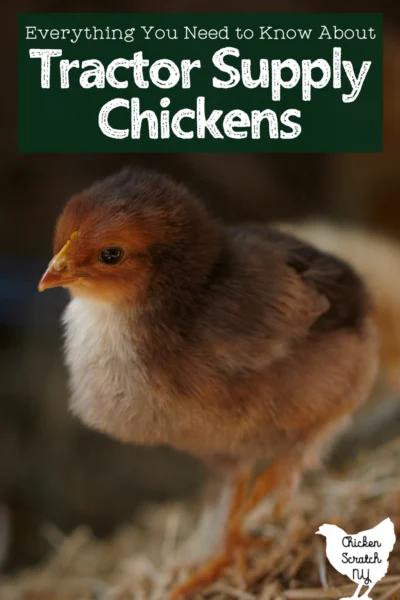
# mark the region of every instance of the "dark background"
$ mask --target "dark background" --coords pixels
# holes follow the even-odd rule
[[[201,479],[201,469],[189,460],[164,449],[151,451],[126,447],[86,429],[67,414],[66,376],[62,363],[59,317],[67,295],[61,290],[38,295],[37,282],[51,255],[52,232],[56,216],[70,194],[126,164],[135,164],[159,169],[187,182],[201,193],[216,214],[230,221],[291,219],[318,216],[354,223],[400,238],[400,7],[398,2],[342,0],[326,2],[216,0],[192,1],[189,6],[179,1],[104,1],[37,2],[27,0],[2,5],[1,42],[2,87],[0,97],[1,164],[0,237],[0,504],[6,507],[11,517],[12,543],[6,566],[11,569],[36,560],[47,550],[40,532],[40,524],[51,521],[67,531],[79,523],[86,522],[103,535],[120,522],[130,517],[142,502],[193,494]],[[385,13],[385,83],[384,153],[379,155],[241,155],[237,154],[111,155],[25,155],[16,153],[16,50],[17,12],[121,12],[182,11],[189,12],[235,12],[368,11]]]

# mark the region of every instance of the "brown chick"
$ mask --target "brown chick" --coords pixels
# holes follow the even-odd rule
[[[167,444],[214,464],[224,465],[235,473],[236,485],[223,553],[176,589],[170,598],[182,598],[215,579],[222,569],[237,560],[244,572],[244,549],[249,542],[241,530],[243,517],[271,491],[276,490],[278,508],[282,508],[306,467],[318,458],[324,445],[343,424],[350,413],[366,399],[376,372],[376,345],[369,298],[361,280],[347,264],[287,234],[262,226],[225,227],[209,216],[200,201],[184,187],[160,175],[126,170],[94,185],[68,202],[56,226],[53,258],[39,285],[40,291],[55,286],[67,286],[72,297],[64,315],[66,359],[70,374],[72,411],[87,424],[125,442],[150,445]],[[270,464],[248,493],[249,466],[260,459]]]

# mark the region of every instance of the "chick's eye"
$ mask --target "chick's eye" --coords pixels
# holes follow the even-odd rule
[[[104,263],[109,265],[113,265],[119,263],[122,258],[123,254],[123,250],[118,247],[110,247],[101,251],[100,256],[100,260]]]

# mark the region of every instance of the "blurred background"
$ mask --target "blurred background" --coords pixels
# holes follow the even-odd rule
[[[400,3],[362,0],[300,2],[293,0],[272,1],[208,0],[190,2],[190,11],[197,12],[385,12],[384,129],[384,153],[379,155],[154,155],[21,155],[16,153],[16,12],[117,12],[188,11],[185,1],[140,0],[86,0],[63,2],[25,0],[3,6],[1,35],[3,87],[0,99],[1,162],[0,237],[0,568],[10,571],[39,560],[49,550],[40,530],[44,523],[52,522],[65,532],[84,522],[100,535],[105,535],[134,514],[143,503],[193,495],[198,491],[203,475],[200,466],[168,449],[148,450],[123,446],[85,428],[67,413],[66,373],[62,364],[60,316],[68,297],[62,289],[39,296],[36,285],[51,255],[53,226],[59,211],[71,194],[127,164],[147,166],[170,174],[186,182],[204,197],[213,213],[229,221],[299,221],[312,218],[340,224],[335,234],[339,247],[342,228],[347,224],[378,233],[390,242],[387,256],[392,265],[389,277],[395,286],[400,279],[400,252],[396,254],[400,228]],[[346,441],[353,450],[358,443],[375,444],[400,432],[399,404],[379,403],[361,416]],[[391,352],[400,357],[400,343],[389,321],[381,326],[390,329]],[[380,395],[395,400],[399,388],[388,383]],[[367,238],[360,238],[361,255],[371,249]],[[385,258],[379,268],[385,270]]]

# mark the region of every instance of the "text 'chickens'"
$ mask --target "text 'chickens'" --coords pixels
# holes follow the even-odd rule
[[[301,118],[301,110],[289,107],[279,115],[269,108],[248,112],[238,109],[229,110],[222,119],[223,111],[219,109],[212,110],[206,115],[204,96],[197,96],[195,107],[185,106],[171,115],[169,110],[162,110],[160,115],[149,109],[141,111],[139,97],[128,99],[121,97],[111,99],[100,108],[97,124],[104,135],[114,139],[141,139],[143,121],[147,122],[148,138],[153,139],[168,139],[172,136],[185,140],[194,138],[203,139],[208,135],[216,139],[230,138],[238,140],[248,138],[261,139],[261,121],[268,121],[268,135],[270,139],[294,139],[300,135],[302,128],[298,122],[292,120]],[[320,90],[331,84],[334,90],[340,90],[342,103],[353,103],[359,96],[371,65],[371,61],[363,61],[358,74],[351,61],[342,60],[342,49],[338,47],[333,49],[331,65],[326,59],[296,61],[292,58],[284,60],[261,58],[257,65],[249,59],[241,59],[238,67],[228,63],[226,59],[240,59],[240,51],[233,47],[224,47],[213,54],[212,63],[222,77],[212,76],[212,86],[217,89],[226,90],[240,85],[247,89],[264,88],[270,90],[271,101],[278,102],[282,99],[282,91],[299,87],[302,102],[310,102],[313,90]],[[167,58],[159,59],[150,63],[141,51],[133,53],[133,59],[117,58],[105,66],[100,60],[93,58],[85,61],[59,59],[59,89],[69,89],[73,80],[84,89],[111,87],[117,89],[126,89],[132,85],[142,91],[152,86],[163,89],[170,89],[178,86],[185,90],[191,89],[194,76],[202,67],[201,60],[182,59],[179,64]],[[40,79],[42,89],[49,89],[54,81],[54,60],[62,57],[62,49],[30,49],[30,58],[39,58],[41,62]],[[130,109],[130,128],[118,128],[110,124],[111,113],[120,108]],[[195,127],[183,128],[180,122],[189,120],[195,121]],[[171,100],[165,96],[160,102],[161,108],[168,108]],[[280,124],[287,128],[280,130]]]

